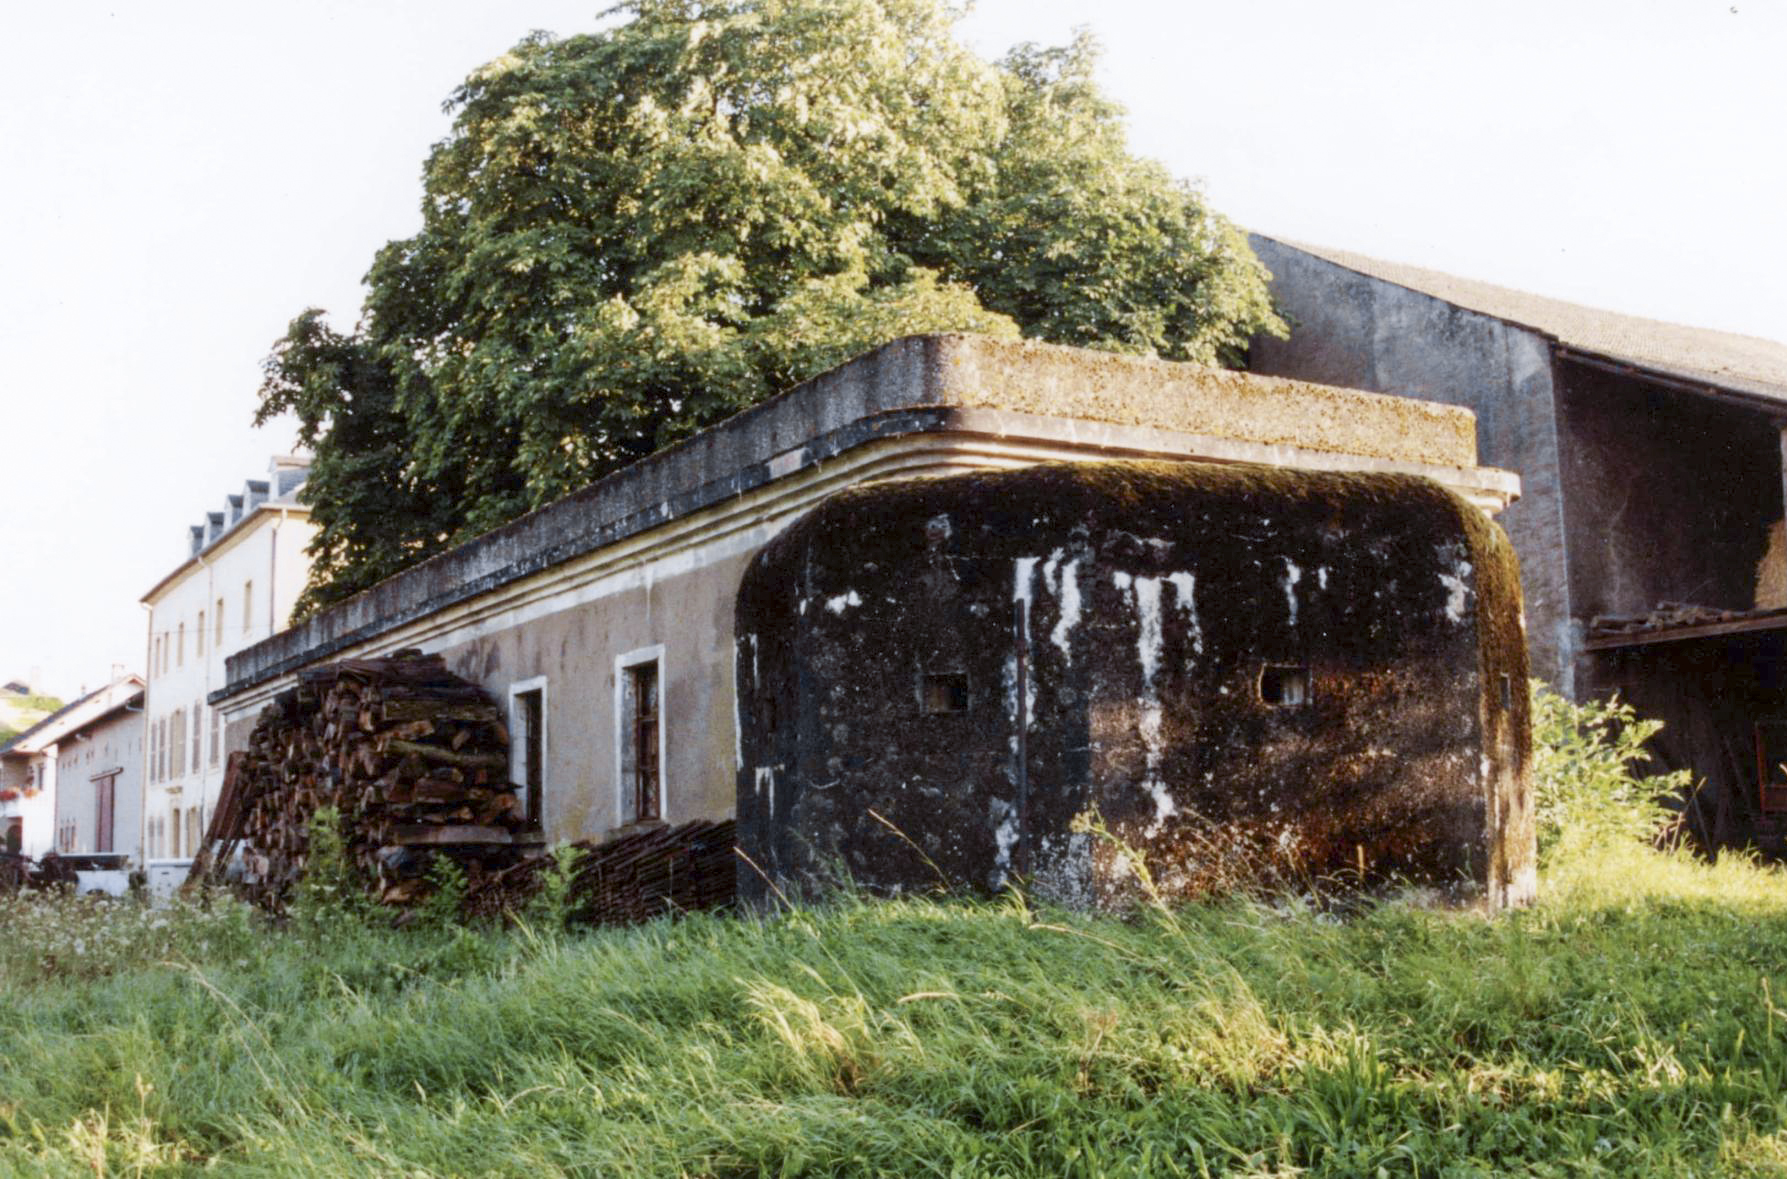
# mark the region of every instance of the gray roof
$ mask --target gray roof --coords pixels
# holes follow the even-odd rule
[[[85,704],[126,681],[137,677],[127,675],[98,689],[88,692],[57,710],[0,745],[0,756],[15,752],[17,747],[30,744],[36,736],[56,725]],[[140,684],[137,691],[102,716],[142,697],[143,691]]]
[[[1445,273],[1275,237],[1280,243],[1351,270],[1553,336],[1567,347],[1693,382],[1709,384],[1765,397],[1787,400],[1787,344],[1762,338],[1681,325],[1587,307]]]

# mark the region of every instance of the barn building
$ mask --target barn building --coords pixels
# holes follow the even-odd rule
[[[1787,418],[1787,343],[1612,313],[1361,255],[1254,235],[1250,243],[1273,275],[1272,291],[1296,327],[1288,340],[1256,340],[1249,360],[1254,371],[1464,406],[1476,413],[1484,462],[1520,473],[1524,494],[1500,520],[1520,557],[1533,673],[1575,700],[1618,695],[1667,725],[1653,747],[1667,768],[1688,768],[1709,787],[1689,806],[1688,822],[1710,846],[1755,842],[1780,850],[1787,832],[1787,549],[1782,540]]]

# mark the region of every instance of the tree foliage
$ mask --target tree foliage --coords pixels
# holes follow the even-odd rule
[[[259,421],[292,410],[316,459],[307,493],[319,525],[308,608],[342,598],[417,560],[512,518],[891,338],[924,331],[974,331],[1210,363],[1236,363],[1252,334],[1282,331],[1245,238],[1185,183],[1127,152],[1120,110],[1094,86],[1095,45],[1085,36],[1062,48],[1019,47],[998,65],[981,60],[953,40],[955,13],[940,0],[630,0],[609,13],[627,20],[599,33],[559,39],[537,34],[474,73],[448,101],[456,122],[424,167],[423,229],[376,255],[358,328],[342,336],[312,310],[297,318],[266,363]]]

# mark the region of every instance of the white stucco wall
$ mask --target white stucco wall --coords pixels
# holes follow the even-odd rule
[[[286,627],[309,572],[306,549],[315,530],[306,508],[289,497],[261,502],[146,595],[148,687],[138,768],[137,840],[146,860],[190,858],[194,835],[208,824],[222,785],[224,758],[222,723],[205,701],[209,693],[224,684],[224,659]],[[182,731],[179,740],[171,734],[176,717]]]
[[[129,855],[133,864],[141,863],[142,747],[144,713],[139,705],[121,707],[64,738],[58,745],[54,827],[62,851],[89,854],[103,850]],[[112,780],[113,802],[112,827],[109,850],[100,847],[98,798],[102,780]],[[66,831],[72,838],[59,839]]]
[[[0,793],[16,793],[17,797],[0,800],[0,834],[15,819],[22,819],[21,853],[36,858],[53,848],[55,809],[54,799],[56,770],[54,745],[42,751],[8,758],[8,772],[0,786]]]

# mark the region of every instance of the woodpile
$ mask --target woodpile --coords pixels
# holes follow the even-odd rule
[[[527,844],[517,794],[508,782],[508,736],[498,705],[485,691],[449,672],[440,657],[407,650],[386,658],[350,660],[300,672],[298,686],[263,709],[245,752],[232,755],[198,872],[220,875],[239,844],[244,850],[240,888],[249,899],[272,912],[282,912],[306,867],[314,813],[326,806],[339,810],[346,857],[381,903],[405,909],[420,902],[434,890],[429,870],[439,855],[453,858],[473,884],[514,865]]]
[[[724,907],[732,904],[736,891],[735,823],[731,821],[701,821],[637,832],[606,843],[573,844],[565,918],[572,924],[600,926],[632,924],[663,915]],[[553,861],[540,856],[491,875],[468,890],[467,913],[493,918],[523,910],[543,887],[545,873],[554,869]]]
[[[510,743],[498,706],[486,692],[449,672],[440,658],[406,650],[386,658],[343,661],[299,673],[299,685],[264,708],[244,750],[229,755],[222,792],[192,877],[222,882],[241,851],[237,889],[269,912],[282,913],[308,866],[312,818],[321,807],[338,809],[346,858],[376,900],[402,914],[412,911],[436,889],[432,868],[442,856],[456,862],[465,879],[464,916],[498,918],[525,909],[556,865],[522,815],[516,789],[507,782]],[[650,828],[604,843],[573,844],[565,917],[576,924],[614,925],[732,904],[736,889],[734,822],[729,820]]]

